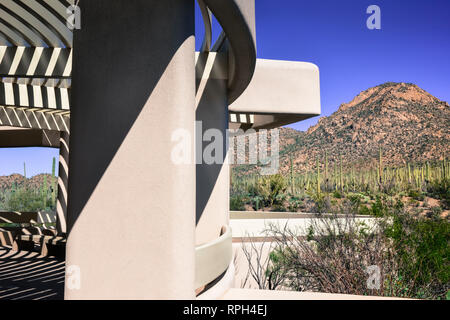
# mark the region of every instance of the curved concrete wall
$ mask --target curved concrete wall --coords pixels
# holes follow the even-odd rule
[[[195,164],[177,165],[171,161],[172,131],[182,128],[193,136],[195,115],[194,49],[194,12],[193,1],[177,0],[114,0],[80,1],[84,26],[74,34],[73,106],[71,116],[71,138],[67,256],[67,269],[74,265],[77,272],[66,274],[66,283],[76,283],[70,287],[66,285],[65,298],[70,299],[194,299]]]
[[[228,144],[226,140],[226,131],[228,127],[228,103],[226,98],[227,90],[227,55],[222,53],[198,54],[196,75],[198,84],[196,114],[196,141],[202,142],[196,145],[196,244],[199,245],[213,241],[219,237],[222,226],[228,225],[229,207],[229,166],[226,159]],[[217,154],[217,161],[210,163],[205,162],[204,152],[209,145],[214,145],[218,147],[215,152],[221,150],[223,154]],[[211,137],[211,141],[202,141],[207,130],[215,130],[216,133],[220,133],[222,137]],[[222,140],[216,142],[218,138]]]

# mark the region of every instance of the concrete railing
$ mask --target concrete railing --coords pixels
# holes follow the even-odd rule
[[[201,288],[219,277],[223,273],[226,271],[229,266],[232,259],[232,234],[230,226],[224,226],[220,237],[213,241],[196,247],[195,254],[196,267],[195,276],[195,288]]]
[[[252,79],[256,64],[256,31],[254,15],[255,7],[254,1],[240,0],[200,0],[198,1],[202,14],[205,27],[205,37],[202,46],[201,52],[217,51],[221,51],[227,39],[231,50],[228,50],[229,56],[229,67],[228,100],[230,104],[238,98],[245,90]],[[222,28],[222,33],[211,49],[212,34],[212,30],[211,16],[210,12],[216,17]]]

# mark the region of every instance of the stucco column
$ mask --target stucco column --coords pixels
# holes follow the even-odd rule
[[[68,132],[60,131],[59,148],[60,154],[59,159],[58,182],[58,187],[56,209],[57,219],[56,217],[57,226],[57,230],[59,234],[65,234],[67,231],[67,201],[68,179],[69,152],[69,141],[70,137]]]
[[[220,236],[221,229],[224,225],[228,225],[229,217],[229,165],[227,159],[228,152],[227,131],[229,122],[227,92],[228,70],[226,53],[211,53],[199,53],[196,65],[197,83],[196,106],[196,157],[197,167],[196,174],[197,178],[196,215],[197,219],[196,232],[196,244],[198,245],[213,241]]]
[[[172,133],[180,129],[193,137],[195,116],[194,39],[194,2],[183,0],[81,0],[82,26],[74,35],[74,51],[71,131],[70,174],[65,299],[194,299],[195,163],[191,161],[185,164],[175,164],[170,157],[175,143],[172,139]],[[192,138],[189,147],[194,154]]]

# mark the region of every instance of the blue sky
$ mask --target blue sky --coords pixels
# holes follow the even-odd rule
[[[256,25],[258,58],[305,61],[316,63],[320,70],[322,116],[327,116],[336,111],[340,104],[348,102],[361,91],[388,81],[414,83],[438,98],[450,103],[450,0],[340,0],[301,1],[297,0],[256,0]],[[366,13],[367,6],[377,4],[381,10],[381,30],[369,30],[366,26],[366,20],[370,15]],[[318,121],[318,117],[290,126],[300,130],[306,130]]]
[[[450,102],[450,18],[450,0],[320,0],[316,1],[302,0],[256,0],[256,17],[258,58],[314,62],[320,68],[322,116],[327,116],[336,111],[340,104],[348,102],[361,91],[388,81],[414,83],[442,100]],[[58,149],[36,148],[15,148],[13,149],[0,149],[0,175],[15,173],[23,173],[23,162],[27,163],[27,177],[43,172],[51,173],[52,157],[58,157]],[[381,30],[368,30],[365,22],[369,16],[366,12],[367,7],[374,4],[381,8]],[[319,116],[290,126],[299,130],[306,130],[317,122]],[[203,24],[200,15],[196,14],[197,48],[201,45]],[[220,33],[220,27],[214,22],[214,38]]]
[[[24,161],[26,164],[26,175],[28,178],[41,173],[51,173],[52,169],[52,160],[54,156],[56,159],[56,175],[58,170],[59,149],[51,148],[0,148],[0,176],[7,175],[14,173],[24,174]]]

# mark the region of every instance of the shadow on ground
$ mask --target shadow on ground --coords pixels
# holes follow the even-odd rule
[[[51,257],[42,257],[36,252],[16,252],[4,247],[0,247],[0,300],[63,300],[64,294],[65,260]]]

